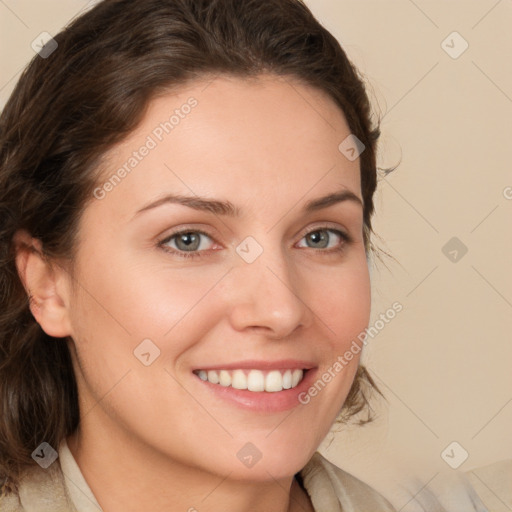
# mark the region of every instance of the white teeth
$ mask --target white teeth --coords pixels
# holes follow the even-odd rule
[[[303,369],[288,369],[283,371],[277,370],[273,370],[266,373],[255,369],[249,371],[240,369],[234,370],[222,370],[218,371],[214,370],[200,370],[195,373],[204,381],[208,381],[211,383],[242,390],[248,390],[254,392],[277,392],[295,387],[299,384],[303,377]]]
[[[292,386],[292,374],[291,370],[286,370],[286,371],[283,376],[283,388],[286,389],[290,389]]]
[[[236,389],[243,389],[241,390],[247,389],[247,378],[242,370],[235,370],[233,373],[231,386]]]
[[[221,370],[219,374],[219,384],[226,387],[231,385],[231,376],[229,372],[225,370]]]
[[[303,372],[304,371],[296,369],[298,370],[294,370],[292,374],[292,388],[297,386],[298,384],[302,379],[303,375]]]
[[[270,392],[275,392],[283,390],[283,377],[279,371],[275,370],[268,373],[265,379],[265,391]]]
[[[262,371],[256,370],[250,370],[247,381],[247,388],[249,391],[258,392],[264,391],[264,376]]]
[[[219,377],[217,372],[213,370],[211,370],[207,372],[207,380],[212,383],[217,384],[219,383]]]

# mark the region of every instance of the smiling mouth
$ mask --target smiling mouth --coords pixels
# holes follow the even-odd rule
[[[194,370],[194,374],[204,381],[226,387],[231,387],[235,389],[252,391],[253,392],[277,392],[295,388],[302,380],[307,369],[290,369],[263,371],[255,369],[236,369],[234,370]]]

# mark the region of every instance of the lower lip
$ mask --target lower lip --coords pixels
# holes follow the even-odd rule
[[[237,389],[230,386],[223,386],[204,381],[194,374],[195,378],[216,396],[232,404],[241,408],[258,412],[268,412],[266,413],[280,412],[292,409],[302,404],[299,400],[299,395],[306,392],[314,381],[314,377],[317,370],[316,368],[307,370],[301,382],[294,388],[277,392],[255,392]]]

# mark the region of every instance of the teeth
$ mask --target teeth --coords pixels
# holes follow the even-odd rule
[[[207,380],[212,383],[217,384],[219,383],[219,377],[217,372],[215,371],[208,371],[207,374]]]
[[[301,381],[304,373],[302,369],[297,369],[293,370],[289,369],[281,371],[277,370],[273,370],[266,373],[256,369],[248,370],[237,369],[233,371],[229,370],[208,370],[210,371],[200,370],[195,372],[203,381],[207,381],[214,384],[218,384],[225,387],[231,387],[242,390],[248,390],[254,392],[277,392],[296,387]]]
[[[302,376],[303,376],[302,370],[294,370],[292,374],[292,388],[297,386],[300,381],[302,380]]]
[[[231,376],[228,371],[222,369],[219,373],[219,384],[226,387],[231,385]]]
[[[265,382],[265,391],[269,392],[273,392],[282,391],[284,387],[283,384],[283,375],[279,371],[275,370],[270,372],[266,375]]]
[[[292,386],[292,374],[291,370],[288,370],[284,373],[283,378],[283,388],[286,389],[290,389]]]
[[[260,392],[264,391],[265,387],[265,379],[262,371],[256,370],[250,370],[247,381],[247,390],[255,392]]]
[[[238,389],[243,389],[241,390],[247,389],[247,378],[242,370],[235,370],[233,373],[231,384],[232,387]]]

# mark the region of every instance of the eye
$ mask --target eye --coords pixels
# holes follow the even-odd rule
[[[207,252],[202,239],[205,238],[212,239],[207,233],[197,230],[184,230],[172,234],[157,244],[166,251],[181,257],[200,257],[202,252]]]
[[[164,251],[183,258],[191,258],[204,256],[210,254],[211,247],[208,249],[208,243],[203,243],[205,238],[213,242],[213,238],[204,231],[187,229],[173,233],[157,243]],[[329,254],[335,252],[339,252],[346,248],[344,246],[352,241],[349,235],[339,230],[327,227],[317,227],[308,231],[305,236],[301,239],[311,243],[313,245],[299,246],[311,249],[320,249],[320,252]]]
[[[326,227],[317,228],[311,230],[304,236],[302,240],[306,240],[306,242],[310,242],[312,245],[305,247],[324,250],[329,253],[343,250],[346,243],[350,243],[351,239],[347,234],[339,230]]]

